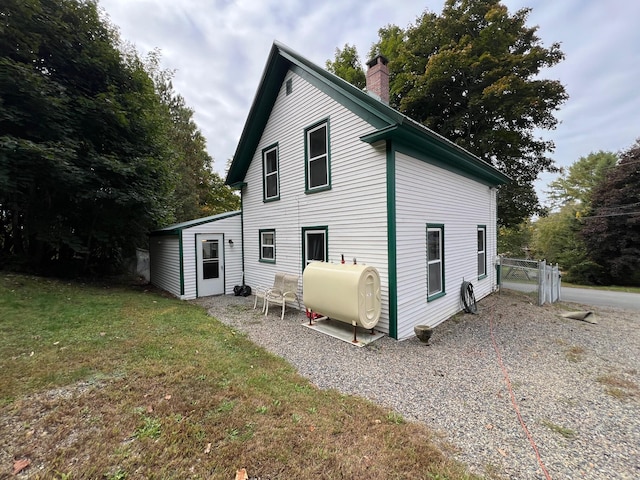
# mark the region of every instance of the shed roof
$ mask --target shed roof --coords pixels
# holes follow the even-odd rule
[[[374,126],[374,130],[360,139],[370,143],[381,140],[389,140],[410,145],[412,149],[424,152],[430,157],[435,152],[448,166],[492,185],[506,184],[510,178],[488,163],[451,141],[406,116],[344,80],[310,61],[279,42],[274,41],[244,128],[226,178],[225,183],[232,186],[242,184],[265,127],[283,81],[288,71],[291,70],[348,108]]]
[[[150,232],[149,236],[174,235],[178,235],[182,230],[196,226],[217,221],[223,219],[239,215],[242,213],[238,210],[200,218],[167,226],[163,228]]]

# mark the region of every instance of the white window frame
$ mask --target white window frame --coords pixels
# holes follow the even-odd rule
[[[324,120],[304,130],[305,132],[305,171],[306,177],[305,181],[306,193],[331,189],[330,166],[330,145],[329,124],[329,120]],[[311,158],[311,135],[319,130],[324,128],[325,132],[325,151]],[[312,163],[324,161],[326,180],[324,184],[312,185]]]
[[[267,263],[275,263],[276,259],[276,233],[275,229],[263,229],[259,231],[259,261]],[[265,249],[272,252],[270,257],[264,255]],[[271,236],[271,243],[265,240]]]
[[[445,295],[445,286],[444,249],[444,225],[440,224],[427,224],[426,235],[427,282],[427,301],[430,301]],[[429,233],[438,232],[438,248],[439,254],[438,258],[430,258],[429,254],[430,250],[429,239]],[[437,290],[431,291],[431,272],[434,265],[438,265],[438,269],[440,284],[440,288]]]
[[[487,248],[486,225],[478,225],[477,230],[477,249],[478,279],[486,278],[487,274]],[[482,240],[482,245],[480,245],[480,240]]]
[[[304,267],[313,261],[327,261],[328,257],[328,231],[327,227],[303,227],[303,256],[304,254],[303,262]],[[309,235],[311,234],[315,235],[322,234],[322,242],[324,255],[324,259],[311,259],[310,256],[308,246],[309,248]]]
[[[279,149],[277,144],[264,148],[262,153],[263,179],[263,201],[272,201],[280,198],[279,183]],[[268,164],[267,159],[269,154],[275,153],[275,170],[270,172],[268,170]],[[268,194],[268,181],[270,177],[275,177],[275,186],[276,190],[275,194],[271,195]]]

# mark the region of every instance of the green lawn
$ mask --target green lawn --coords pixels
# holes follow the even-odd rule
[[[363,478],[372,479],[475,479],[436,444],[434,435],[424,426],[403,421],[402,417],[359,398],[318,390],[283,360],[252,344],[246,337],[210,317],[201,308],[161,294],[147,287],[88,285],[4,273],[0,278],[0,479],[11,474],[15,460],[27,459],[31,464],[23,473],[30,478],[83,479],[234,479],[237,468],[246,467],[249,477],[313,479]]]

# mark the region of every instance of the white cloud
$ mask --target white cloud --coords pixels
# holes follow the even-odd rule
[[[333,0],[311,3],[301,0],[181,0],[101,0],[100,4],[120,28],[122,37],[134,43],[143,54],[157,47],[162,51],[162,67],[176,70],[174,86],[196,112],[195,119],[207,140],[209,153],[215,158],[215,168],[222,173],[228,158],[233,155],[273,41],[278,40],[320,65],[333,58],[336,47],[343,47],[345,43],[356,45],[363,61],[380,28],[389,24],[407,27],[426,9],[440,14],[444,0],[429,0],[419,5],[395,0]],[[562,122],[554,132],[543,132],[544,138],[554,139],[557,149],[553,156],[559,165],[567,166],[592,151],[627,149],[640,134],[640,101],[636,87],[640,72],[640,31],[635,24],[640,15],[640,2],[617,0],[602,2],[530,0],[502,0],[512,13],[521,8],[531,7],[527,25],[538,26],[538,35],[545,47],[560,41],[566,60],[543,73],[544,78],[560,79],[571,97],[557,115]],[[541,193],[549,179],[549,174],[537,186]]]

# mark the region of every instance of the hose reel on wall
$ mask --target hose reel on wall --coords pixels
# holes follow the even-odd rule
[[[463,280],[461,287],[461,300],[463,308],[466,313],[477,314],[477,305],[473,289],[472,283]]]

